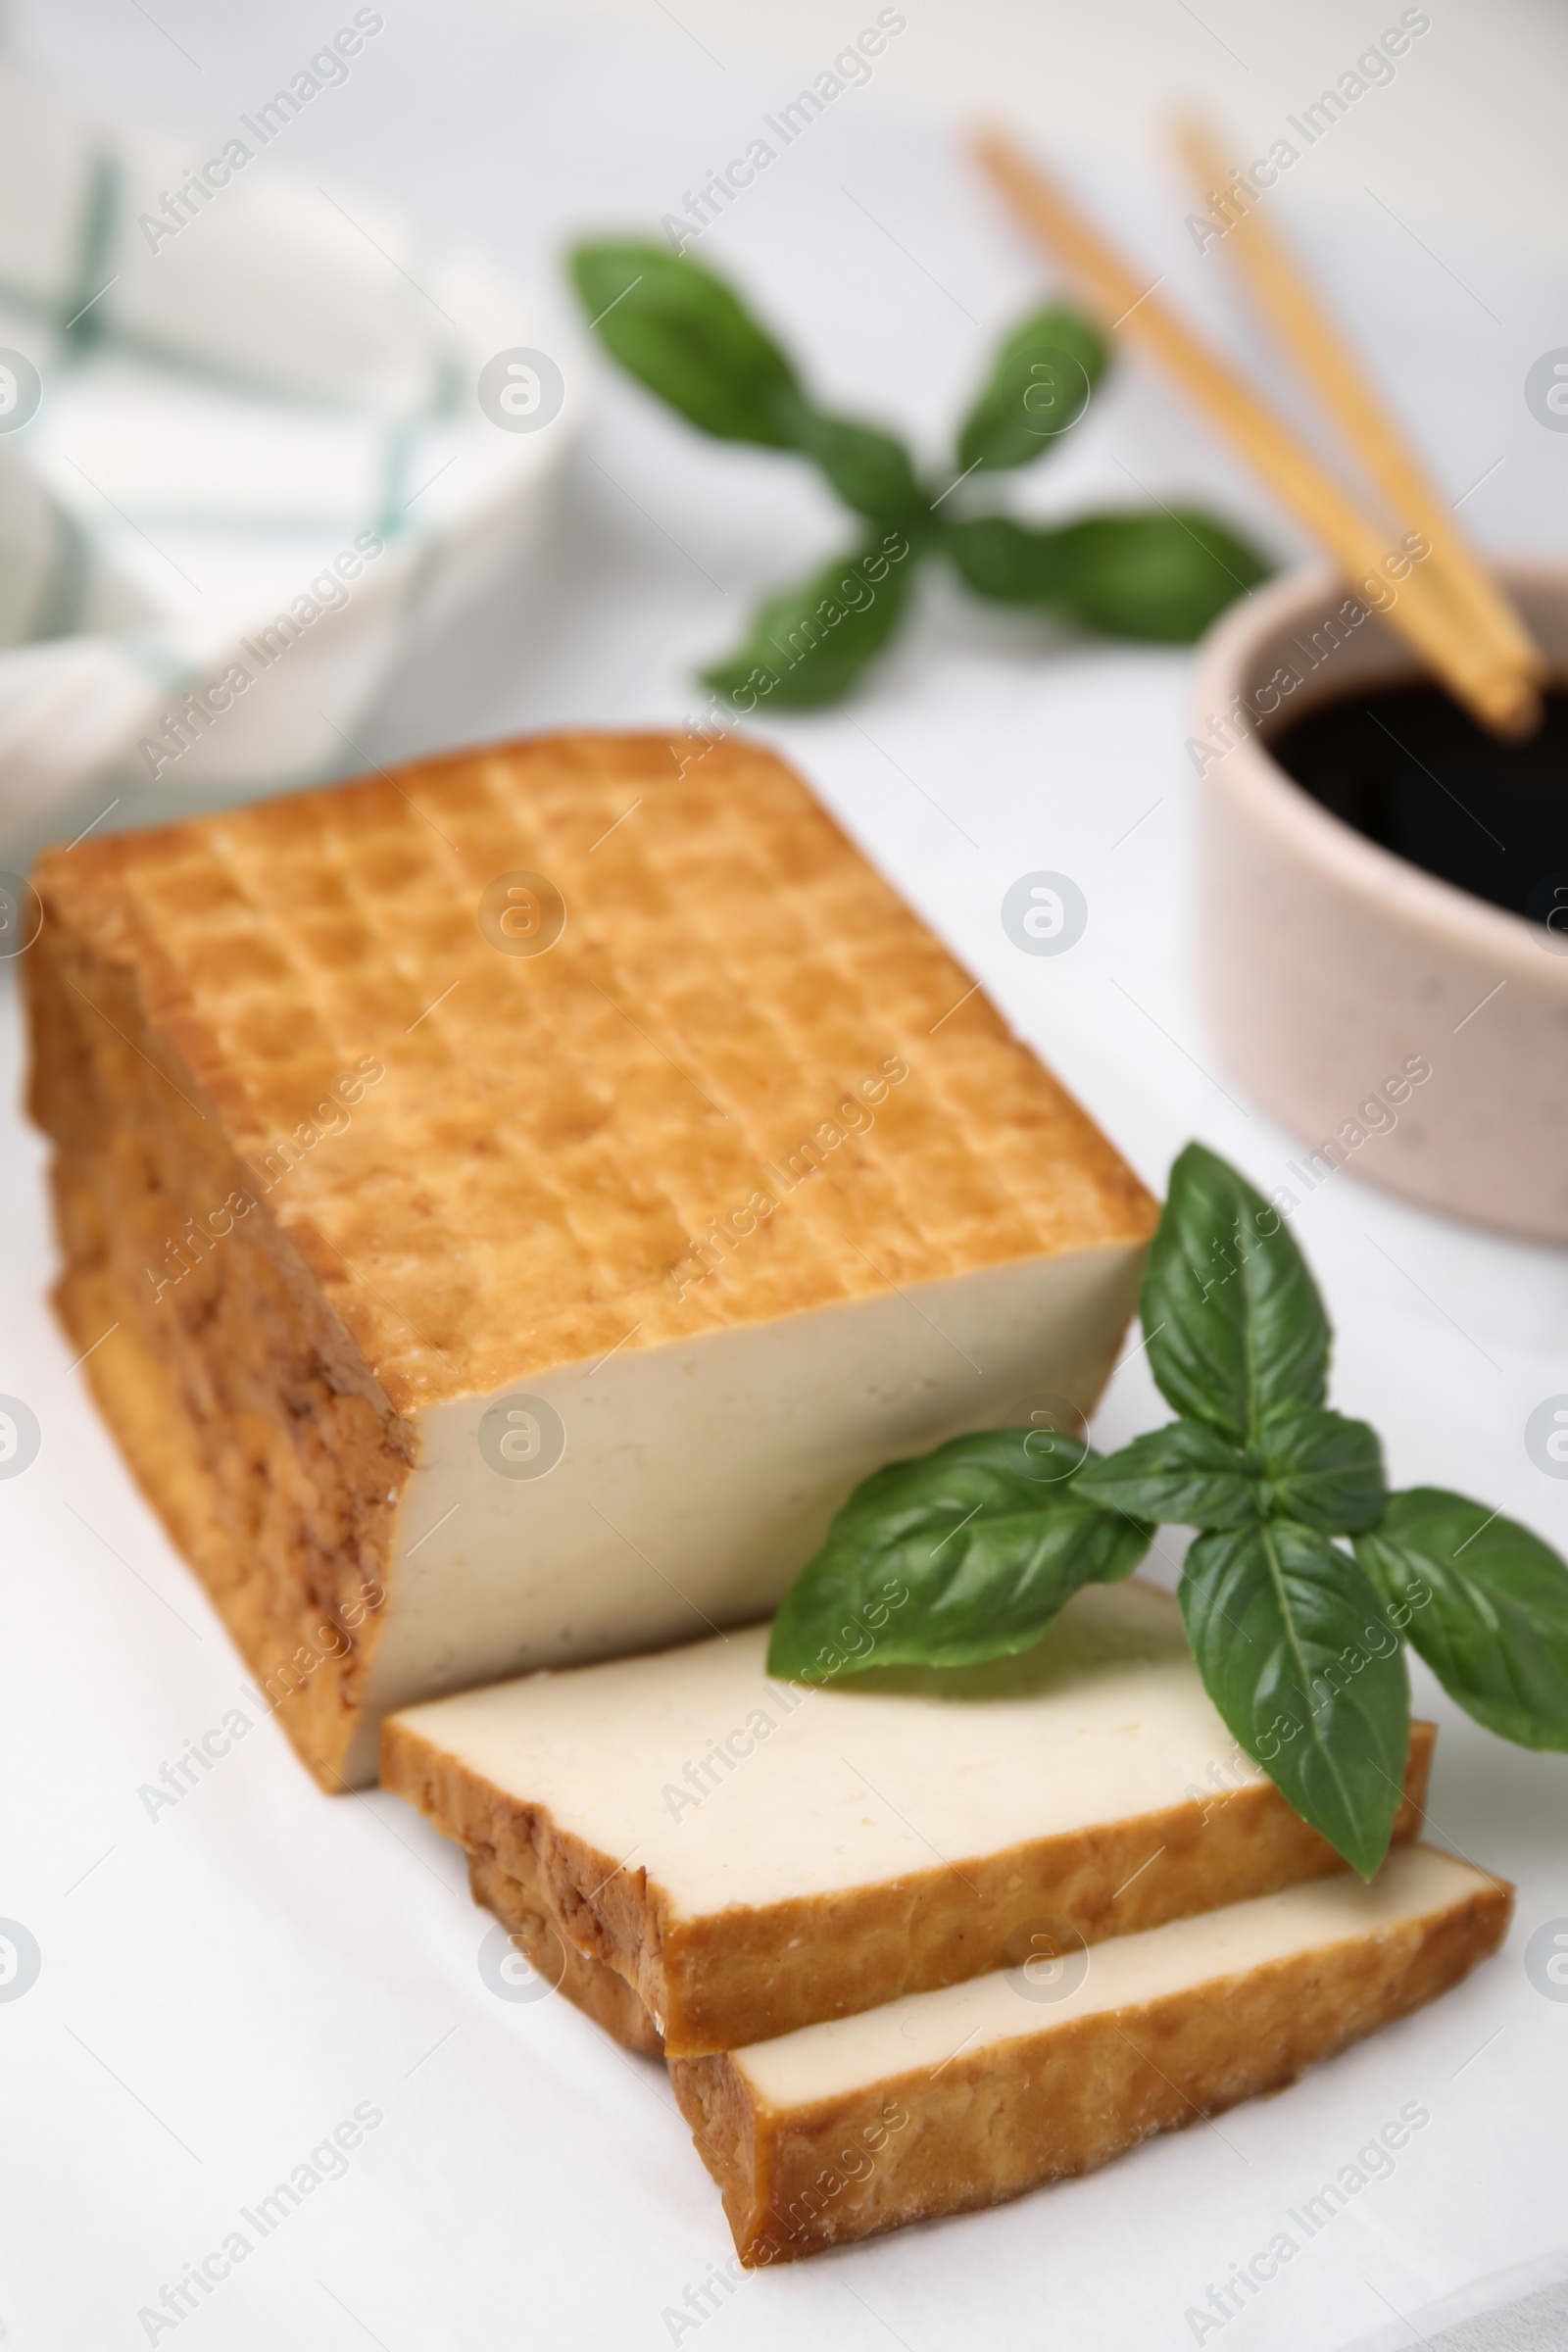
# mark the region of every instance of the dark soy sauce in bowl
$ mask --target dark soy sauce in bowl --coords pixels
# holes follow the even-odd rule
[[[1269,756],[1319,805],[1362,835],[1446,883],[1550,928],[1568,949],[1568,692],[1553,690],[1546,698],[1546,719],[1527,744],[1505,744],[1485,733],[1436,686],[1416,685],[1378,690],[1322,705],[1268,741]]]

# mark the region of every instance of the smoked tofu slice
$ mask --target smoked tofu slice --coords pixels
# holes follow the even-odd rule
[[[36,872],[43,926],[24,957],[34,1031],[33,1113],[51,1136],[70,1341],[138,1480],[200,1575],[304,1757],[328,1788],[373,1780],[379,1717],[440,1690],[681,1641],[759,1616],[776,1602],[854,1483],[886,1460],[1022,1413],[1044,1392],[1090,1406],[1132,1308],[1155,1204],[1105,1140],[786,766],[758,746],[647,736],[567,735],[462,753],[349,785],[48,853]]]
[[[1511,1912],[1510,1889],[1434,1847],[1396,1847],[1371,1886],[1348,1873],[1095,1945],[1072,1966],[1045,1958],[726,2054],[670,2061],[671,2082],[699,2151],[719,2186],[739,2255],[748,2266],[787,2260],[924,2219],[996,2204],[1051,2180],[1092,2170],[1147,2138],[1292,2082],[1307,2068],[1450,1988],[1502,1941]]]
[[[667,1652],[523,1680],[408,1709],[384,1724],[382,1779],[469,1852],[476,1894],[517,1931],[541,1915],[565,1945],[622,1977],[672,2055],[730,2049],[996,1969],[1042,1923],[1092,1943],[1341,1870],[1344,1864],[1237,1749],[1202,1689],[1173,1598],[1137,1579],[1077,1593],[1036,1650],[984,1667],[932,1674],[889,1669],[808,1689],[765,1676],[766,1626]],[[1414,1725],[1396,1838],[1416,1834],[1434,1733]],[[634,2012],[637,2047],[651,2038]],[[579,1973],[562,1986],[580,1999]]]

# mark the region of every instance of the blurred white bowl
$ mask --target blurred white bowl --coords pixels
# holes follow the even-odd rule
[[[224,146],[199,182],[178,154],[108,138],[0,75],[0,840],[26,828],[102,766],[209,791],[301,780],[363,763],[354,740],[368,709],[420,639],[450,628],[521,560],[543,564],[551,490],[576,432],[574,327],[554,291],[516,297],[469,257],[428,249],[351,191],[289,183],[256,134],[243,164]]]

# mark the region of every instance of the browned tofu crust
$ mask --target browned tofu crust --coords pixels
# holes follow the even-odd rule
[[[696,1923],[674,1918],[649,1875],[561,1830],[545,1807],[523,1805],[396,1716],[382,1726],[382,1785],[404,1797],[468,1852],[488,1856],[486,1887],[516,1882],[566,1945],[621,1977],[637,1995],[636,2031],[661,2031],[668,2053],[683,2056],[739,2048],[811,2024],[987,1973],[1009,1962],[1008,1941],[1021,1923],[1047,1917],[1097,1942],[1343,1871],[1342,1859],[1266,1782],[1120,1822],[954,1862],[890,1882],[765,1908],[736,1905]],[[1431,1723],[1414,1722],[1395,1838],[1400,1843],[1418,1835],[1436,1733]]]
[[[669,2061],[670,2080],[701,2155],[719,2186],[739,2256],[749,2267],[792,2259],[926,2219],[1000,2203],[1050,2180],[1095,2169],[1155,2132],[1173,2130],[1292,2082],[1309,2067],[1444,1993],[1501,1943],[1512,1909],[1511,1889],[1495,1884],[1429,1916],[1179,1991],[958,2056],[933,2073],[898,2074],[846,2097],[777,2113],[760,2106],[736,2059],[722,2054]]]
[[[24,960],[33,1031],[32,1113],[53,1139],[62,1318],[122,1449],[323,1787],[338,1787],[379,1624],[419,1409],[540,1372],[1037,1256],[1147,1240],[1156,1205],[1102,1136],[783,763],[758,746],[648,735],[565,734],[464,752],[347,785],[46,853],[36,871],[44,927]],[[836,1136],[789,1216],[767,1217],[709,1281],[701,1240],[872,1079],[883,1090],[877,1116]],[[564,907],[564,929],[545,954],[508,953],[509,876],[543,875]]]
[[[663,2054],[662,2038],[631,1985],[620,1975],[569,1945],[553,1926],[535,1879],[520,1879],[501,1869],[493,1852],[477,1848],[468,1854],[470,1889],[475,1903],[489,1909],[510,1933],[538,1977],[566,1997],[622,2046],[656,2057]]]

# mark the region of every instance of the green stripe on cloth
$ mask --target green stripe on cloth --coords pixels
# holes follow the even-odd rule
[[[91,568],[92,551],[84,530],[66,508],[56,503],[53,508],[54,543],[39,585],[39,590],[26,641],[36,642],[77,634],[80,629],[85,594]]]
[[[68,363],[79,363],[108,334],[107,288],[114,274],[111,266],[118,241],[121,175],[117,159],[101,148],[92,157],[74,281],[63,291],[58,317]]]

